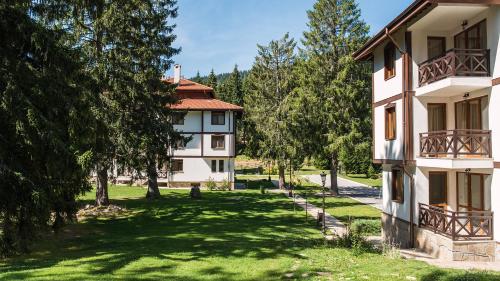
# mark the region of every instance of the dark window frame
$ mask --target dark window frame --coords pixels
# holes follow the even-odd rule
[[[397,203],[402,204],[404,203],[404,178],[403,171],[399,168],[393,168],[391,172],[391,199],[392,201]]]
[[[184,171],[183,168],[183,159],[173,159],[172,162],[171,168],[172,172],[176,173],[180,173]]]
[[[384,48],[384,80],[388,80],[396,76],[396,49],[395,45],[391,42],[389,42]]]
[[[211,171],[212,173],[216,173],[217,171],[217,160],[213,159],[211,161]]]
[[[172,124],[175,125],[184,125],[185,123],[185,113],[179,112],[173,112],[171,116],[172,120]]]
[[[427,39],[427,52],[428,60],[429,60],[441,57],[446,54],[446,37],[436,36],[428,36]],[[442,48],[441,49],[440,54],[434,56],[430,56],[429,52],[430,46],[430,41],[440,41],[441,43]]]
[[[385,138],[387,141],[391,141],[396,139],[397,137],[397,119],[396,104],[390,104],[386,106],[385,106],[384,110],[385,118]],[[392,134],[391,136],[390,126],[390,122],[393,122],[392,127]]]
[[[219,173],[223,173],[224,171],[225,161],[222,159],[221,158],[218,162],[219,165],[218,170]]]
[[[211,138],[211,148],[214,150],[224,150],[225,148],[225,135],[212,135]],[[222,146],[217,146],[217,142],[218,143],[215,139],[216,138],[222,138]]]
[[[448,204],[448,173],[444,171],[430,171],[429,174],[429,205],[437,206],[445,208]],[[435,203],[431,202],[431,194],[430,189],[432,188],[431,183],[431,176],[434,176],[432,175],[437,175],[444,176],[445,181],[444,194],[444,202],[439,203]]]
[[[225,111],[212,111],[211,114],[211,125],[225,125]],[[219,117],[223,116],[222,117],[222,118]],[[222,119],[222,123],[221,121]]]

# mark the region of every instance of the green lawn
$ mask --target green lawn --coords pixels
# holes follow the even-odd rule
[[[382,187],[382,179],[380,178],[377,179],[367,178],[366,175],[362,174],[339,174],[339,177],[354,181],[359,183],[374,187]]]
[[[213,192],[203,191],[203,200],[192,200],[188,198],[188,191],[162,190],[162,199],[150,203],[144,199],[145,190],[137,187],[119,187],[111,186],[110,193],[114,203],[129,209],[129,215],[113,219],[92,219],[66,227],[57,237],[51,235],[38,239],[32,254],[0,261],[0,280],[177,280],[190,281],[213,280],[239,280],[250,281],[273,280],[409,280],[413,277],[423,280],[489,280],[500,277],[489,273],[440,270],[420,262],[394,259],[375,253],[355,253],[348,249],[332,247],[323,243],[319,231],[304,221],[304,213],[294,212],[290,200],[279,194],[259,194],[258,189],[238,192]],[[93,199],[93,193],[82,197],[82,205]]]

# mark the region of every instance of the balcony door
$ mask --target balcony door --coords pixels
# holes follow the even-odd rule
[[[455,49],[487,49],[487,37],[486,24],[486,20],[484,20],[479,23],[474,25],[460,33],[456,35],[454,39],[455,43]]]
[[[484,211],[484,187],[485,175],[481,174],[477,174],[457,172],[457,191],[458,211]]]
[[[484,100],[482,103],[483,98],[479,98],[477,99],[473,99],[460,102],[456,103],[455,117],[456,123],[456,129],[465,129],[480,130],[483,128],[482,123],[482,112]]]
[[[464,153],[470,157],[474,154],[477,155],[482,155],[488,151],[485,145],[486,140],[482,130],[487,129],[488,125],[486,121],[487,119],[487,114],[488,96],[482,97],[455,103],[455,124],[458,131],[458,148],[460,148],[460,152]]]

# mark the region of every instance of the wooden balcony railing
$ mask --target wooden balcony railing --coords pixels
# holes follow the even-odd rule
[[[419,227],[428,229],[448,237],[454,240],[465,240],[482,239],[489,240],[493,239],[493,213],[490,211],[478,211],[456,212],[447,211],[442,208],[419,203]]]
[[[419,64],[419,85],[422,86],[452,76],[490,76],[490,54],[489,50],[481,49],[451,49],[446,52],[444,56],[431,59]]]
[[[436,131],[434,132],[420,133],[420,157],[450,157],[457,158],[460,156],[467,156],[488,158],[492,158],[492,152],[491,131],[487,130],[457,129],[458,130]]]

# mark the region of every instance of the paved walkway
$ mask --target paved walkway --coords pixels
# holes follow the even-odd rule
[[[339,188],[339,194],[345,196],[349,197],[364,204],[370,205],[380,210],[383,208],[381,194],[380,195],[381,190],[377,188],[373,188],[356,182],[338,177],[337,179]],[[314,183],[321,185],[321,179],[319,175],[303,175],[303,177]],[[326,187],[330,188],[330,175],[327,174]]]
[[[325,224],[327,229],[332,233],[337,236],[342,236],[346,234],[346,228],[344,224],[337,219],[326,212],[325,220]],[[306,200],[299,196],[300,195],[295,195],[295,204],[305,210],[307,209],[307,213],[311,216],[317,221],[319,215],[322,211],[322,209],[315,206],[309,203],[306,204]],[[269,192],[282,193],[288,196],[287,191],[278,189],[273,189]],[[277,181],[273,181],[273,185],[277,186]],[[292,200],[294,199],[290,198]]]

